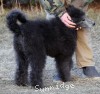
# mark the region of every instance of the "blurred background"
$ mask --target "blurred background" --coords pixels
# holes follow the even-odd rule
[[[42,8],[40,4],[40,1],[38,0],[0,0],[0,14],[2,14],[6,11],[5,10],[9,9],[16,8],[24,9],[32,11],[35,9],[40,10],[41,12]],[[93,4],[90,4],[90,8],[91,7],[95,9],[100,9],[100,0],[95,0],[91,3]],[[66,0],[64,0],[62,1],[66,3]]]

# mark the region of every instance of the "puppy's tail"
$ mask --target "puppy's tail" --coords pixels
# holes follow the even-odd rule
[[[26,17],[25,16],[20,10],[15,9],[11,11],[7,16],[7,23],[8,27],[12,32],[16,34],[16,33],[19,34],[21,33],[20,26],[17,22],[18,21],[22,24],[26,23],[27,21]]]

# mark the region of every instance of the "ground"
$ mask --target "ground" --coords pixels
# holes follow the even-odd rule
[[[15,54],[14,52],[12,42],[13,44],[13,36],[7,28],[5,21],[5,15],[2,16],[0,16],[0,94],[48,94],[46,93],[51,94],[100,94],[100,79],[87,78],[82,74],[82,70],[80,69],[76,66],[75,56],[75,54],[73,58],[74,60],[74,66],[72,70],[72,76],[73,80],[69,82],[64,83],[60,82],[59,83],[53,82],[53,75],[56,75],[55,62],[53,58],[47,57],[47,63],[44,70],[44,75],[43,77],[44,85],[47,87],[41,90],[37,90],[32,88],[31,86],[23,87],[16,86],[14,82],[14,74],[16,69]],[[94,60],[96,63],[96,67],[99,72],[100,72],[100,37],[100,11],[93,11],[91,8],[88,12],[90,17],[95,20],[96,24],[96,26],[90,31],[92,39],[93,49],[94,56]]]

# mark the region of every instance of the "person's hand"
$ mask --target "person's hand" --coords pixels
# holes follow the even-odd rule
[[[72,20],[68,13],[67,12],[63,14],[60,18],[63,23],[68,27],[71,28],[75,28],[76,24],[71,21]]]

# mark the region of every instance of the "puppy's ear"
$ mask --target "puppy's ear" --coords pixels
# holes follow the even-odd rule
[[[76,8],[72,5],[69,5],[66,9],[66,11],[70,14],[74,13],[72,12],[75,11]]]
[[[81,10],[77,8],[72,5],[69,5],[66,9],[66,10],[69,14],[71,17],[77,18],[82,16],[86,14]]]

